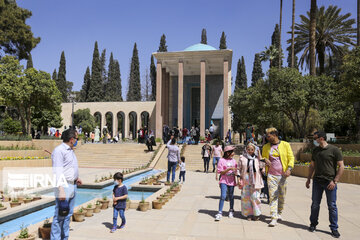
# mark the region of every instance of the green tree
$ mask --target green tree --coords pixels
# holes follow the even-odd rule
[[[5,116],[3,119],[0,123],[0,130],[3,131],[8,134],[14,134],[20,132],[21,132],[22,128],[21,129],[21,124],[19,120],[13,119],[9,116]]]
[[[93,53],[92,67],[91,70],[91,77],[89,90],[88,97],[88,102],[98,102],[103,100],[103,87],[101,75],[101,64],[99,56],[98,44],[96,40]]]
[[[160,43],[159,47],[158,52],[167,52],[166,37],[164,33],[161,37],[160,42]]]
[[[52,81],[53,79],[56,83],[57,81],[57,72],[55,68],[52,75]]]
[[[29,53],[29,58],[28,56],[27,62],[26,69],[33,68],[33,64],[32,57],[31,53]]]
[[[156,67],[154,63],[154,59],[152,54],[151,56],[150,72],[151,86],[151,99],[152,101],[156,101]]]
[[[355,47],[349,54],[345,55],[342,68],[343,72],[341,76],[341,85],[343,86],[341,96],[344,96],[347,100],[347,102],[353,105],[356,115],[356,136],[359,141],[360,139],[360,67],[359,69],[360,63],[360,47]]]
[[[90,109],[86,108],[87,109],[80,109],[75,112],[74,113],[74,125],[77,126],[82,126],[83,132],[87,132],[88,133],[92,132],[95,128],[96,127],[95,118],[94,116],[90,114]]]
[[[226,36],[223,30],[220,40],[219,50],[220,49],[227,49]]]
[[[58,88],[61,93],[63,102],[68,102],[67,82],[66,79],[66,63],[64,51],[62,51],[60,60],[60,64],[58,73],[56,81],[56,84]]]
[[[129,81],[129,86],[127,96],[127,101],[141,101],[141,94],[140,75],[140,68],[139,63],[138,52],[136,42],[134,45],[132,58],[131,63]]]
[[[203,44],[207,44],[207,33],[205,28],[202,29],[201,39],[201,43]]]
[[[240,87],[244,89],[248,88],[247,87],[247,77],[245,63],[244,57],[242,55],[241,59],[241,63],[240,80]]]
[[[276,23],[274,31],[271,38],[271,45],[275,47],[277,51],[276,50],[274,58],[271,62],[270,68],[272,67],[276,67],[281,68],[282,64],[282,54],[283,54],[281,48],[279,48],[280,44],[280,31],[278,23],[277,25]],[[278,64],[281,63],[280,65]],[[280,55],[281,57],[279,57]]]
[[[106,84],[104,98],[105,101],[112,101],[113,97],[115,97],[116,85],[114,77],[115,72],[115,68],[113,56],[113,53],[111,52],[109,61],[108,70],[107,82],[104,84]]]
[[[264,76],[264,72],[263,74],[262,68],[260,56],[260,54],[256,53],[258,54],[255,54],[253,66],[252,77],[251,82],[251,86],[255,86],[257,81],[260,79],[262,79]]]
[[[55,81],[53,81],[48,73],[31,68],[24,71],[18,60],[10,56],[6,56],[0,60],[0,95],[4,100],[6,106],[14,107],[17,111],[19,115],[22,127],[23,134],[30,134],[31,127],[32,123],[31,120],[34,109],[48,110],[52,110],[58,106],[61,108],[61,95],[56,85]]]
[[[287,47],[288,52],[288,56],[287,60],[288,66],[289,68],[293,66],[293,68],[298,69],[299,69],[298,60],[297,54],[296,56],[294,53],[294,60],[292,57],[292,50],[291,46],[292,48],[291,44],[288,49]]]
[[[122,87],[121,78],[120,65],[118,61],[116,60],[115,59],[114,73],[115,89],[116,89],[114,99],[113,101],[123,101],[122,94]]]
[[[18,7],[15,1],[4,0],[0,0],[0,57],[2,52],[3,53],[17,56],[20,59],[27,59],[32,49],[40,42],[40,38],[34,38],[30,26],[26,24],[26,20],[31,17],[32,13],[29,10]]]
[[[265,50],[260,53],[260,60],[263,61],[269,61],[270,63],[270,69],[273,64],[273,63],[278,56],[279,52],[277,48],[273,45],[272,44],[269,48],[265,47]]]
[[[91,78],[90,71],[89,67],[88,66],[84,75],[84,80],[81,91],[80,92],[80,98],[82,102],[87,102]]]
[[[334,55],[343,56],[344,54],[344,47],[355,45],[356,34],[356,29],[351,26],[355,23],[355,19],[348,19],[352,15],[349,13],[345,14],[341,14],[341,9],[336,6],[330,6],[326,10],[324,5],[315,11],[316,15],[315,41],[314,49],[316,52],[317,60],[319,64],[319,72],[320,74],[324,73],[325,67],[326,55],[328,52],[329,57]],[[300,58],[300,64],[303,69],[304,61],[308,67],[309,66],[311,57],[309,41],[311,30],[311,13],[307,12],[307,16],[300,15],[301,23],[295,25],[295,54],[303,52]],[[310,74],[315,75],[312,71],[312,67],[310,67]],[[287,43],[290,43],[289,39]]]

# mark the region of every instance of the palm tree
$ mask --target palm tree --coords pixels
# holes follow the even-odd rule
[[[281,38],[282,22],[282,10],[283,0],[280,0],[280,13],[279,28],[279,44],[278,48],[281,52]],[[281,69],[282,63],[282,58],[279,57],[279,69]]]
[[[279,51],[277,47],[273,45],[272,44],[269,48],[265,47],[265,50],[260,53],[260,61],[270,61],[270,69],[272,65],[272,62],[275,58],[279,56],[280,58],[281,60],[282,58],[282,56],[280,56]]]
[[[308,37],[309,41],[310,56],[310,75],[315,76],[316,74],[316,57],[315,53],[316,41],[316,13],[317,7],[316,0],[311,0],[310,17],[310,23],[309,28],[310,32]]]
[[[292,30],[291,35],[292,33],[291,46],[291,68],[294,68],[295,64],[295,60],[294,47],[294,42],[295,42],[294,38],[295,34],[294,35],[295,19],[295,0],[293,0],[292,13]]]
[[[356,31],[352,26],[356,20],[348,18],[352,15],[349,13],[342,15],[340,14],[341,8],[330,5],[327,9],[323,6],[315,11],[316,15],[316,26],[314,50],[316,50],[316,55],[312,56],[311,47],[312,43],[309,44],[309,39],[311,36],[311,22],[309,18],[312,13],[307,12],[308,16],[300,15],[301,20],[301,24],[295,24],[295,54],[303,51],[300,60],[301,67],[303,67],[304,61],[308,67],[310,62],[310,74],[315,76],[315,67],[311,65],[314,64],[316,59],[313,62],[312,58],[317,56],[319,65],[320,75],[324,72],[326,53],[330,59],[332,55],[341,56],[344,54],[344,47],[348,47],[351,45],[355,45]],[[286,42],[290,43],[291,39]]]

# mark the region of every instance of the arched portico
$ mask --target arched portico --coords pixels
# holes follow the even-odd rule
[[[116,133],[114,134],[119,134],[119,137],[120,139],[125,138],[126,134],[125,136],[125,116],[124,112],[121,111],[117,113],[117,126]]]
[[[114,132],[113,129],[114,131],[113,125],[114,127],[114,120],[113,113],[111,112],[106,112],[105,115],[105,124],[107,127],[109,133],[112,138],[114,136]]]
[[[129,117],[129,133],[133,134],[132,135],[132,139],[138,138],[137,137],[137,121],[138,123],[137,118],[137,113],[133,111],[132,110],[129,114],[128,119]]]
[[[141,127],[148,127],[149,125],[149,118],[150,114],[146,111],[143,111],[141,114]]]
[[[101,130],[102,128],[102,120],[101,122],[102,118],[102,114],[99,112],[95,112],[94,115],[96,126],[98,126]]]

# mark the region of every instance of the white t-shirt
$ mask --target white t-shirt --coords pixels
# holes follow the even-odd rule
[[[180,166],[180,171],[186,171],[185,164],[186,163],[182,162],[178,165]]]

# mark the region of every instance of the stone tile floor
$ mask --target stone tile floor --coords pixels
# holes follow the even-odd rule
[[[187,172],[185,182],[181,191],[160,210],[153,210],[145,212],[140,212],[132,209],[125,212],[127,222],[126,227],[113,233],[109,231],[112,224],[112,209],[105,210],[81,223],[71,222],[70,239],[75,240],[130,239],[128,240],[145,239],[189,240],[200,239],[210,240],[215,239],[274,239],[278,240],[287,239],[304,239],[308,240],[317,239],[332,239],[328,225],[328,213],[325,194],[322,201],[318,229],[315,233],[308,232],[309,219],[311,200],[311,189],[305,189],[305,179],[292,176],[288,179],[288,189],[285,208],[283,215],[284,220],[273,228],[268,227],[269,217],[269,208],[267,204],[262,205],[263,216],[260,221],[256,222],[243,219],[240,212],[240,189],[235,189],[235,219],[228,219],[227,212],[230,203],[225,202],[224,211],[224,216],[220,222],[215,222],[214,217],[218,209],[220,191],[214,173],[208,173]],[[341,239],[360,239],[360,186],[340,183],[338,187],[339,233],[341,233]]]

